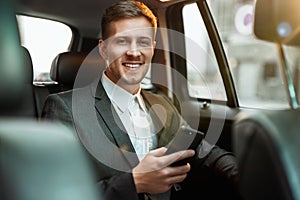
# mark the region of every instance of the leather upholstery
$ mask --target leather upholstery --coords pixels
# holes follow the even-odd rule
[[[22,86],[24,83],[24,75],[26,76],[27,71],[22,67],[23,61],[22,53],[19,47],[20,45],[20,38],[18,32],[16,17],[15,13],[13,11],[13,7],[10,1],[2,0],[0,2],[0,25],[1,23],[0,32],[0,95],[0,113],[7,112],[14,109],[18,106],[21,101],[21,98],[24,92]]]
[[[35,118],[38,116],[37,113],[36,103],[35,101],[33,85],[33,67],[30,53],[29,52],[25,47],[21,46],[19,47],[20,51],[20,57],[22,60],[22,65],[19,67],[25,71],[26,72],[22,74],[22,83],[19,85],[22,90],[19,95],[15,98],[20,101],[18,104],[13,107],[8,107],[8,109],[2,109],[0,113],[2,116],[17,117],[24,117]],[[12,85],[6,85],[7,87],[7,91],[9,91],[9,87]],[[6,93],[4,96],[8,96],[10,94]],[[22,71],[21,71],[17,73],[22,73]],[[14,101],[13,98],[12,101]]]
[[[82,147],[73,135],[70,130],[59,124],[53,124],[24,120],[4,120],[2,119],[0,123],[0,139],[1,143],[0,154],[0,200],[7,200],[75,200],[73,199],[101,200],[95,187],[94,175],[92,172],[91,166]]]
[[[104,62],[96,51],[92,51],[91,53],[73,52],[67,52],[61,53],[55,57],[52,63],[50,74],[51,79],[57,82],[61,85],[67,86],[69,90],[74,87],[80,87],[85,86],[90,83],[96,78],[100,77],[101,70],[104,66]]]
[[[94,184],[93,175],[89,168],[89,164],[80,144],[68,129],[57,124],[47,124],[34,120],[8,118],[7,115],[15,117],[15,112],[19,112],[23,115],[23,102],[30,96],[23,84],[32,86],[32,70],[27,69],[32,60],[25,60],[28,52],[24,51],[23,54],[20,47],[15,14],[13,10],[12,0],[1,0],[0,3],[0,67],[0,113],[1,117],[0,124],[0,200],[52,200],[87,199],[92,200],[101,199],[92,187]],[[21,108],[16,105],[22,104]]]
[[[300,175],[299,171],[300,167],[300,159],[299,155],[300,149],[300,111],[285,110],[287,111],[271,111],[259,112],[252,115],[239,114],[233,128],[233,148],[238,160],[240,175],[240,190],[244,200],[248,200],[283,199],[281,200],[300,199]]]
[[[21,47],[21,51],[23,58],[23,67],[25,68],[26,72],[24,75],[24,83],[27,83],[32,84],[33,80],[33,65],[31,56],[27,48],[22,46]]]

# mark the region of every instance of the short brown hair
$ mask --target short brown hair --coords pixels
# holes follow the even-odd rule
[[[147,18],[154,28],[154,36],[157,28],[157,19],[156,17],[150,9],[143,3],[138,1],[132,0],[123,0],[114,4],[106,9],[102,17],[101,26],[102,39],[107,39],[109,33],[108,32],[108,26],[111,22],[126,18],[143,16]]]

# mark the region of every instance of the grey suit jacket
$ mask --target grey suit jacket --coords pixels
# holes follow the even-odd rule
[[[42,117],[53,121],[57,121],[71,127],[76,135],[87,151],[95,164],[98,179],[103,190],[108,199],[124,199],[124,193],[130,199],[137,199],[135,188],[131,175],[132,168],[138,164],[138,159],[129,137],[125,130],[108,97],[101,83],[95,82],[86,87],[56,94],[49,95],[47,99],[42,113]],[[166,146],[177,132],[179,126],[184,122],[173,104],[165,97],[142,90],[142,95],[148,108],[151,107],[150,112],[158,138],[158,146]],[[117,196],[111,197],[111,189]],[[128,191],[132,191],[133,194],[128,196]],[[117,193],[122,196],[119,198]]]

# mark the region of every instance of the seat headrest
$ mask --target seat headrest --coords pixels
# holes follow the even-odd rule
[[[25,77],[28,72],[24,69],[23,64],[24,63],[22,54],[20,48],[20,38],[17,24],[16,15],[15,16],[13,1],[5,0],[0,0],[0,22],[1,26],[0,37],[0,95],[0,111],[9,111],[13,108],[19,105],[22,99],[24,82]]]
[[[22,46],[21,47],[21,51],[23,58],[23,62],[24,62],[23,64],[25,68],[25,70],[29,73],[26,73],[26,76],[24,81],[26,82],[24,83],[32,83],[33,79],[33,68],[32,59],[30,54],[27,48],[26,48]]]
[[[0,154],[0,199],[5,200],[36,200],[40,199],[47,200],[72,200],[76,199],[101,200],[102,196],[97,191],[95,185],[95,175],[92,166],[79,142],[68,128],[58,123],[37,122],[33,120],[4,120],[2,119],[0,123],[0,139],[1,143]]]
[[[104,66],[104,60],[100,57],[99,53],[92,52],[88,54],[89,53],[75,52],[64,52],[57,55],[54,59],[52,63],[50,74],[51,79],[61,84],[69,86],[73,86],[76,78],[81,80],[77,87],[80,87],[88,84],[92,82],[95,78],[99,78],[99,74]],[[80,69],[80,73],[78,73],[79,71]]]
[[[239,186],[243,199],[300,199],[300,176],[299,172],[300,166],[300,161],[299,156],[300,146],[299,123],[300,119],[299,110],[282,110],[276,111],[273,110],[269,111],[262,111],[249,114],[241,112],[236,117],[233,127],[233,150],[236,156],[238,162],[240,175]]]

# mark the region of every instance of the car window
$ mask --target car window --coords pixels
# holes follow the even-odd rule
[[[186,62],[187,69],[188,91],[190,96],[197,98],[217,100],[226,101],[227,99],[225,89],[223,82],[213,50],[202,18],[196,3],[192,3],[184,6],[182,12],[184,29],[185,35],[186,57],[187,63]]]
[[[271,109],[277,109],[288,108],[289,106],[288,98],[284,83],[279,61],[279,57],[277,53],[277,47],[274,43],[265,42],[256,38],[253,33],[254,11],[254,1],[234,0],[208,0],[209,6],[213,16],[225,50],[234,82],[240,107]]]
[[[17,15],[17,17],[19,28],[21,40],[21,45],[27,48],[31,55],[33,64],[34,74],[34,82],[46,82],[51,81],[49,74],[51,66],[52,60],[60,53],[68,50],[72,37],[72,31],[67,25],[54,21],[38,18],[25,16],[21,15]]]

